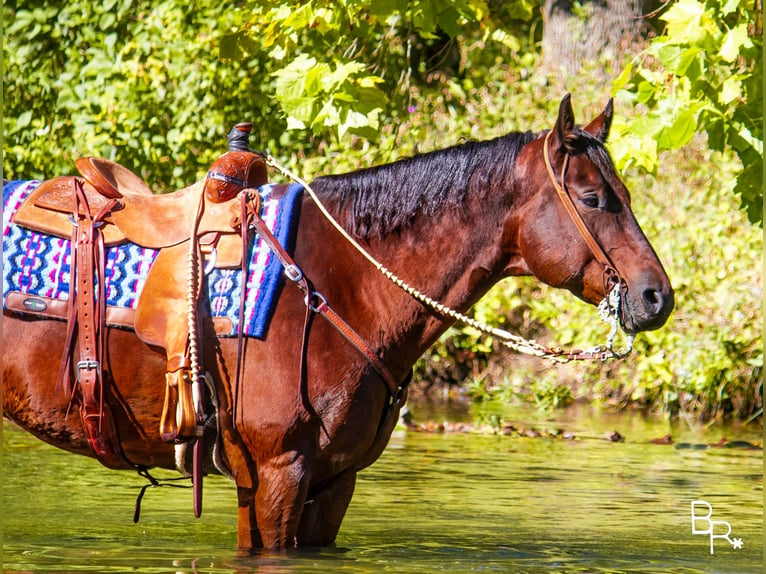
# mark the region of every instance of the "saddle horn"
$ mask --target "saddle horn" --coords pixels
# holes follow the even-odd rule
[[[218,158],[213,164],[208,172],[205,184],[205,198],[214,203],[221,203],[229,200],[238,194],[244,188],[256,188],[266,183],[268,179],[266,164],[261,156],[251,151],[249,144],[249,136],[253,125],[249,122],[243,122],[235,125],[228,136],[228,151]]]

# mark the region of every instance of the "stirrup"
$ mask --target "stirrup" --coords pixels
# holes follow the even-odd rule
[[[189,367],[183,367],[178,370],[166,373],[166,392],[160,424],[160,434],[163,441],[173,443],[193,441],[197,436],[197,419],[194,405],[190,372]]]

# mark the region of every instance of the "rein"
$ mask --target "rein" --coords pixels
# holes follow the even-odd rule
[[[601,345],[585,350],[574,349],[566,350],[559,347],[548,347],[505,330],[487,325],[436,301],[410,285],[392,272],[379,262],[346,231],[329,212],[308,183],[285,167],[269,154],[265,154],[264,158],[268,166],[273,167],[286,177],[303,186],[326,219],[348,242],[384,276],[410,296],[443,316],[448,317],[476,329],[485,334],[498,339],[500,343],[514,351],[564,364],[574,360],[593,360],[622,359],[630,353],[634,336],[629,334],[626,348],[618,351],[613,349],[614,339],[620,324],[619,320],[622,283],[619,276],[601,247],[586,227],[567,194],[562,190],[559,194],[566,207],[565,195],[577,216],[567,209],[579,230],[578,219],[583,228],[580,232],[585,237],[590,236],[586,241],[597,259],[605,265],[605,284],[617,283],[599,304],[599,312],[601,319],[612,326],[605,345]],[[548,156],[548,136],[546,136],[544,153],[549,175],[557,191],[561,188],[554,177]],[[568,154],[562,173],[562,183],[568,161]]]

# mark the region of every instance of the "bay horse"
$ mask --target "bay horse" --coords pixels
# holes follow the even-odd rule
[[[604,146],[612,118],[612,102],[586,127],[577,127],[568,94],[562,101],[553,129],[542,133],[513,133],[488,141],[466,143],[376,167],[316,179],[311,186],[335,218],[375,258],[429,296],[457,310],[465,311],[503,277],[530,275],[553,287],[566,289],[588,303],[597,304],[606,294],[603,267],[557,197],[556,184],[561,179],[594,240],[608,255],[624,284],[620,307],[621,327],[630,334],[662,327],[674,306],[673,290],[662,265],[632,213],[629,192],[619,178]],[[246,339],[237,422],[232,424],[233,382],[237,359],[237,341],[206,334],[203,361],[213,377],[219,397],[223,460],[236,483],[238,498],[238,546],[243,549],[329,545],[335,540],[353,493],[357,473],[379,458],[397,421],[413,364],[453,321],[406,294],[376,270],[330,224],[311,199],[304,196],[292,255],[314,286],[378,356],[402,388],[395,398],[372,363],[326,321],[314,320],[304,349],[302,339],[305,309],[303,294],[284,286],[264,339]],[[78,416],[67,416],[68,399],[53,392],[66,332],[66,323],[4,313],[3,414],[40,439],[73,453],[92,456]],[[145,345],[130,330],[110,328],[107,335],[109,385],[105,391],[125,456],[135,465],[175,469],[174,446],[161,441],[158,431],[166,359],[162,353]],[[548,146],[549,175],[543,149]]]

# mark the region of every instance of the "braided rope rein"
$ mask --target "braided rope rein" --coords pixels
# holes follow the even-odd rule
[[[348,233],[329,212],[308,183],[281,164],[271,154],[264,154],[265,162],[288,178],[302,186],[308,193],[321,212],[336,230],[366,259],[384,276],[407,294],[443,316],[451,318],[499,340],[501,344],[516,352],[550,360],[559,363],[567,363],[574,360],[595,360],[622,359],[632,351],[634,334],[627,333],[626,346],[618,351],[613,348],[615,338],[619,328],[619,315],[621,292],[619,283],[598,305],[600,318],[611,326],[606,344],[583,350],[565,350],[559,347],[547,347],[537,342],[476,320],[433,299],[397,276],[377,260]]]

